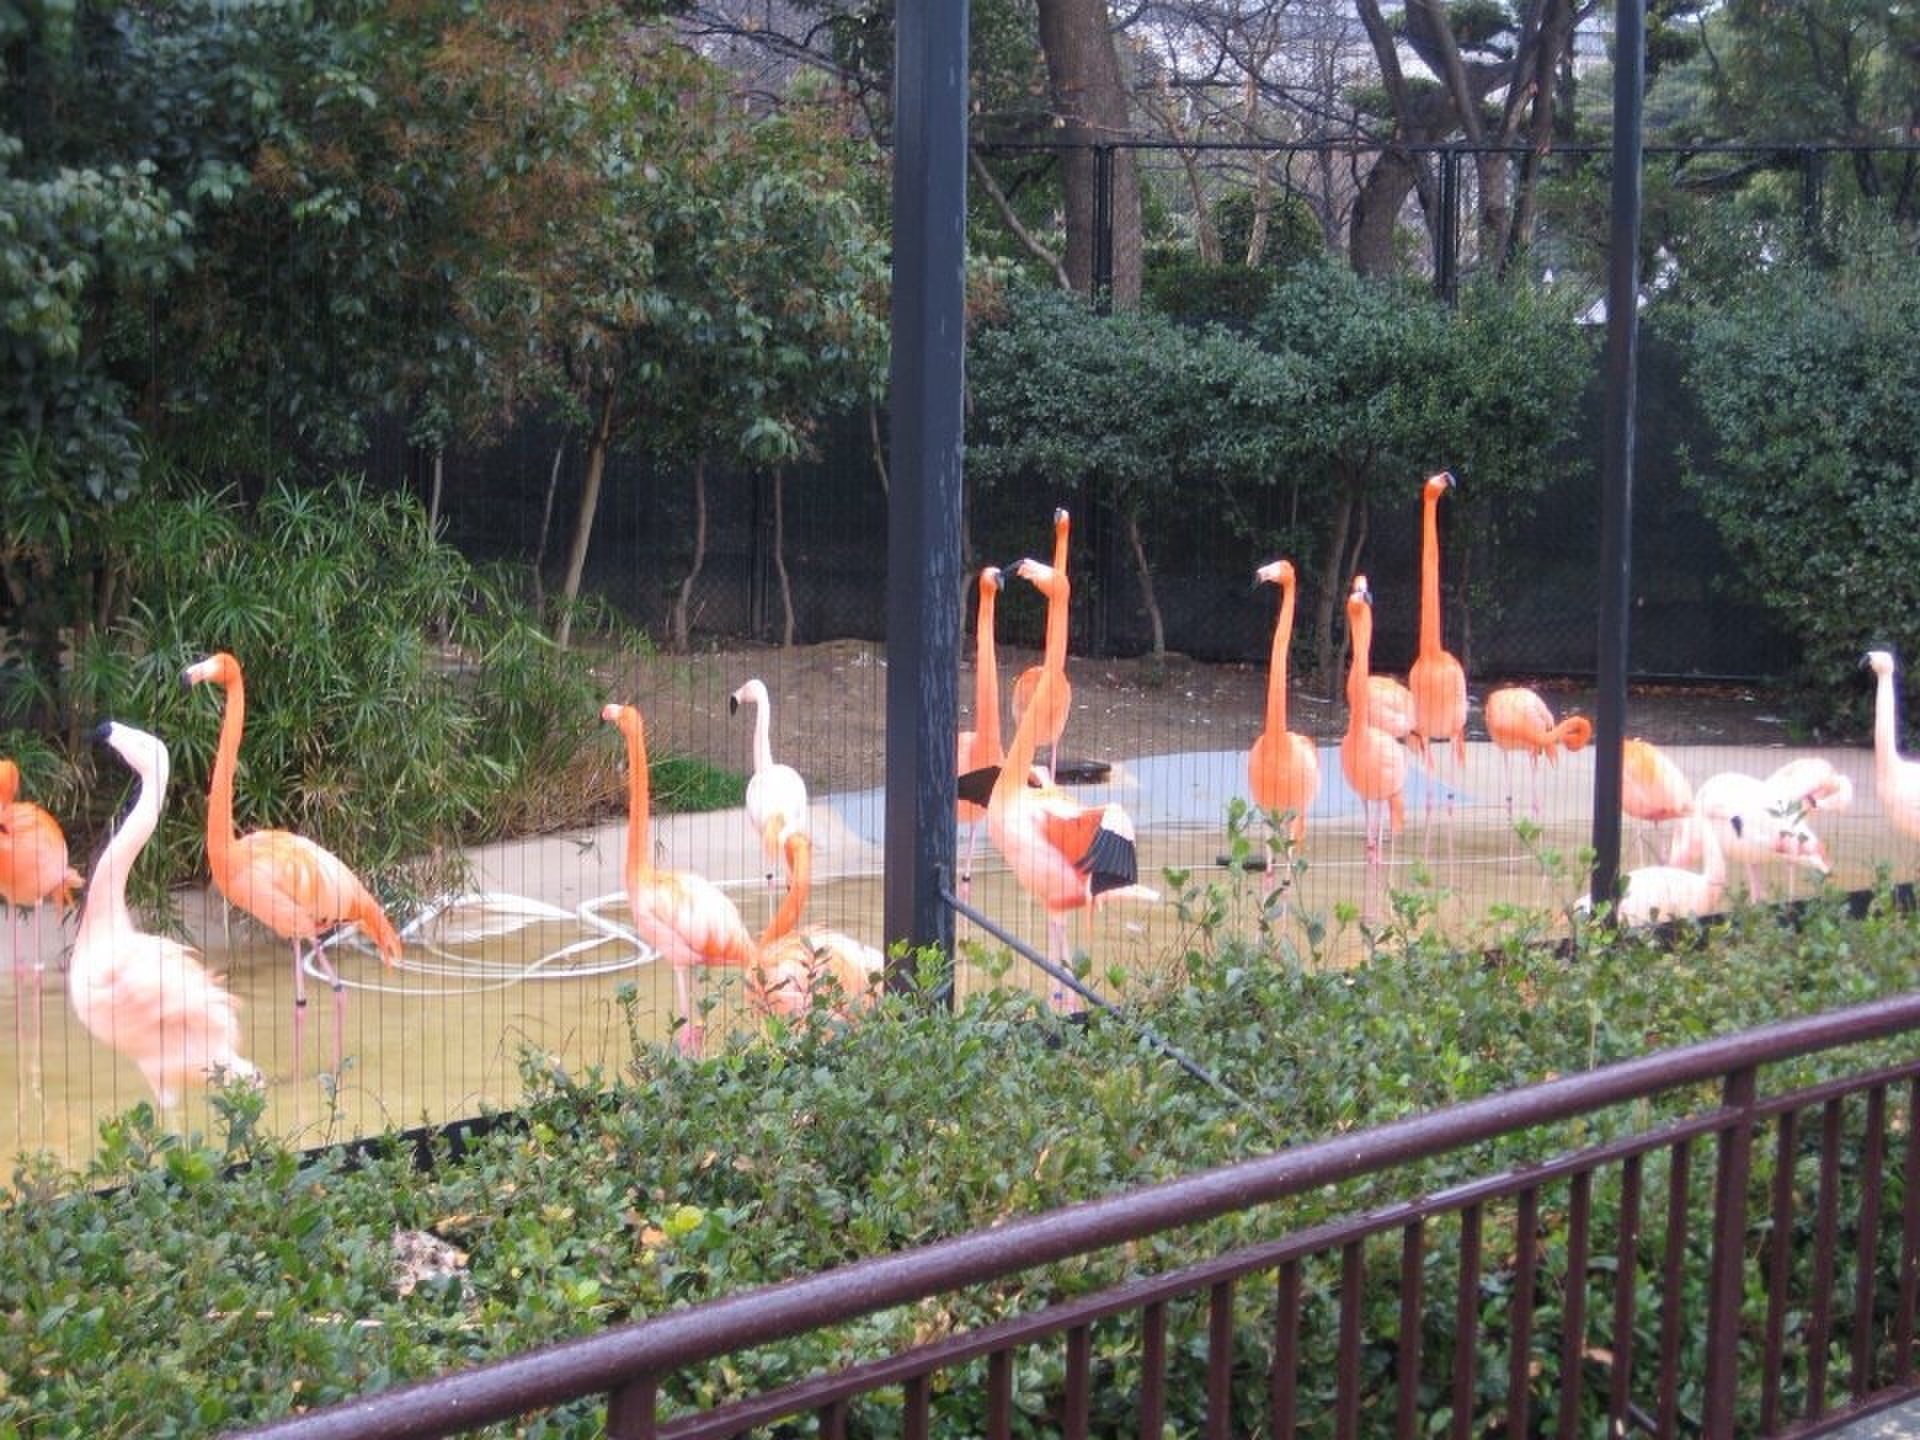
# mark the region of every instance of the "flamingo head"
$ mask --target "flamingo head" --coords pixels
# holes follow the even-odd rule
[[[1569,716],[1564,723],[1563,744],[1568,751],[1580,751],[1592,740],[1593,728],[1591,721],[1583,716]]]
[[[0,759],[0,806],[12,803],[18,791],[19,781],[19,772],[17,764],[10,760]]]
[[[1450,471],[1441,471],[1429,477],[1424,483],[1424,493],[1427,499],[1437,500],[1455,487],[1457,483],[1456,479]]]
[[[114,750],[121,758],[145,783],[153,785],[158,791],[164,791],[169,776],[170,760],[167,748],[159,738],[147,732],[114,721],[105,721],[94,730],[92,738]]]
[[[746,682],[730,695],[728,703],[729,713],[736,713],[743,704],[754,704],[764,706],[768,703],[768,692],[763,682],[756,677]]]
[[[1891,652],[1883,649],[1867,651],[1862,660],[1863,666],[1872,670],[1877,677],[1886,677],[1893,674],[1895,661]]]
[[[1374,602],[1367,578],[1364,574],[1355,574],[1349,597],[1349,606],[1357,602],[1370,606]]]
[[[188,688],[196,684],[209,681],[226,687],[240,681],[242,672],[239,663],[232,654],[222,651],[214,654],[184,669],[180,677],[182,686]]]
[[[1063,507],[1057,507],[1053,516],[1053,525],[1057,537],[1066,533],[1070,524],[1069,512]]]
[[[1004,586],[1004,573],[998,566],[989,565],[982,568],[979,575],[979,584],[982,592],[997,594]]]
[[[1256,582],[1280,585],[1284,588],[1292,586],[1295,582],[1294,568],[1289,560],[1279,559],[1262,566],[1256,572]]]
[[[602,708],[601,717],[603,721],[612,724],[624,734],[639,734],[641,727],[641,717],[639,711],[634,706],[611,703]]]
[[[1050,599],[1055,599],[1065,594],[1068,582],[1065,575],[1050,565],[1030,557],[1022,559],[1014,568],[1016,575],[1027,580]]]

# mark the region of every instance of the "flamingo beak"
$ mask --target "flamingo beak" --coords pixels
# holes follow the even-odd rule
[[[109,743],[114,722],[110,720],[103,720],[90,733],[89,737],[94,744],[105,744]]]
[[[739,711],[740,702],[737,693],[728,697],[728,708],[729,714],[735,714]]]

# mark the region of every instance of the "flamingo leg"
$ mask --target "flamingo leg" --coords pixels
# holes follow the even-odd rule
[[[294,984],[294,1006],[292,1030],[292,1073],[296,1078],[302,1073],[303,1035],[307,1003],[305,995],[304,972],[300,940],[296,937],[292,941]]]
[[[43,982],[44,962],[44,905],[35,908],[35,944],[29,1064],[30,1086],[36,1099],[42,1096],[44,1016]],[[17,913],[14,924],[18,926]]]
[[[1049,959],[1061,970],[1071,969],[1071,962],[1066,921],[1063,916],[1050,912],[1048,919],[1049,945]],[[1049,994],[1049,1006],[1056,1014],[1077,1014],[1083,1006],[1079,996],[1059,982],[1051,979]]]
[[[968,826],[968,843],[959,879],[959,895],[962,900],[970,903],[972,875],[981,825],[976,821]]]
[[[674,970],[676,1016],[684,1022],[676,1031],[676,1043],[682,1054],[697,1059],[703,1051],[703,1027],[696,1023],[693,1009],[689,966],[676,963]]]

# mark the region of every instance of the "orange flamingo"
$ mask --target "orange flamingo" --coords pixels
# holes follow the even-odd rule
[[[139,1069],[163,1111],[177,1106],[186,1083],[222,1073],[257,1082],[258,1070],[239,1053],[238,1005],[232,995],[200,964],[193,951],[173,940],[137,930],[126,904],[126,878],[158,823],[169,773],[169,753],[156,736],[108,722],[95,735],[117,752],[140,780],[139,796],[94,865],[72,954],[67,986],[75,1016],[95,1038],[127,1057]]]
[[[974,770],[1000,766],[1004,758],[1001,736],[998,674],[994,631],[997,596],[1004,582],[1000,568],[988,565],[979,573],[976,624],[974,728],[960,732],[957,744],[957,774],[962,775]],[[968,845],[960,876],[960,899],[970,898],[971,873],[976,852],[980,824],[986,819],[985,807],[960,798],[957,802],[957,819],[968,827]]]
[[[1892,826],[1909,837],[1920,838],[1920,762],[1902,756],[1898,748],[1897,698],[1895,684],[1895,659],[1889,650],[1868,651],[1863,663],[1876,675],[1876,694],[1874,738],[1876,795]]]
[[[1068,962],[1065,913],[1116,899],[1158,901],[1158,893],[1137,884],[1137,855],[1132,821],[1119,804],[1085,807],[1054,785],[1033,785],[1031,772],[1044,717],[1053,713],[1051,692],[1064,678],[1047,666],[1032,704],[1018,722],[1004,762],[992,779],[987,801],[989,833],[1018,882],[1048,911],[1050,961],[1063,969]],[[1033,559],[1024,559],[1015,570],[1047,595],[1050,605],[1065,606],[1069,588],[1067,576]],[[1080,998],[1055,987],[1049,997],[1056,1009],[1078,1010]],[[974,783],[986,777],[976,770],[968,779]]]
[[[770,897],[774,886],[774,867],[786,863],[791,895],[795,864],[808,865],[810,854],[810,816],[808,790],[803,779],[792,766],[774,763],[771,748],[770,698],[763,682],[757,678],[748,680],[729,697],[729,713],[737,713],[742,705],[754,705],[753,772],[746,789],[745,807],[748,818],[761,843],[767,864],[766,881]]]
[[[1415,710],[1412,692],[1407,686],[1388,676],[1369,673],[1366,680],[1366,720],[1369,725],[1384,732],[1397,741],[1406,741],[1412,736],[1415,724]],[[1364,573],[1354,576],[1354,587],[1366,588],[1371,605],[1371,591]]]
[[[1271,650],[1264,728],[1248,754],[1249,791],[1257,805],[1270,812],[1291,811],[1290,832],[1292,842],[1297,848],[1304,839],[1306,816],[1319,786],[1318,750],[1310,739],[1287,729],[1287,692],[1289,651],[1296,596],[1296,579],[1293,564],[1282,558],[1256,570],[1256,582],[1278,585],[1281,595]]]
[[[1437,523],[1438,501],[1456,486],[1451,472],[1441,472],[1426,479],[1423,489],[1423,529],[1418,653],[1408,675],[1414,710],[1413,741],[1416,752],[1431,769],[1437,759],[1433,747],[1436,742],[1451,741],[1456,772],[1465,765],[1465,733],[1468,704],[1466,678],[1461,663],[1441,646],[1440,556]]]
[[[758,958],[755,945],[732,901],[714,883],[694,873],[662,870],[652,865],[649,839],[650,786],[642,716],[634,706],[609,703],[601,717],[619,730],[625,741],[629,767],[629,822],[623,873],[629,906],[638,936],[673,967],[676,1005],[676,1042],[684,1055],[698,1056],[703,1050],[704,1029],[693,1012],[690,972],[695,965],[747,968]]]
[[[244,676],[236,657],[221,651],[185,669],[183,685],[211,682],[225,690],[225,702],[209,793],[206,846],[212,880],[225,899],[292,943],[294,977],[293,1068],[300,1073],[306,970],[302,951],[334,992],[333,1071],[342,1067],[345,992],[336,970],[316,940],[335,926],[359,925],[389,967],[398,965],[402,943],[382,908],[356,875],[333,854],[306,837],[284,830],[256,830],[242,837],[235,832],[233,809],[234,780],[245,715]]]
[[[1042,664],[1028,668],[1017,677],[1012,697],[1012,712],[1017,725],[1038,692],[1041,673],[1050,666],[1059,678],[1041,720],[1041,738],[1048,747],[1049,763],[1046,772],[1050,779],[1057,768],[1059,743],[1070,711],[1072,688],[1065,675],[1069,619],[1067,592],[1063,586],[1059,598],[1048,597]],[[1054,511],[1054,543],[1051,570],[1064,579],[1067,574],[1069,515],[1063,507]]]
[[[747,1001],[765,1013],[795,1020],[812,1009],[816,996],[832,996],[830,1013],[844,1019],[873,1005],[873,984],[884,968],[881,952],[840,932],[825,930],[785,936],[765,948],[748,971],[745,989]]]
[[[1650,742],[1635,737],[1623,740],[1621,806],[1626,815],[1650,822],[1657,828],[1666,821],[1684,818],[1693,812],[1694,789],[1674,762]]]
[[[1371,596],[1363,576],[1357,577],[1346,605],[1352,656],[1347,686],[1349,722],[1340,747],[1342,771],[1350,788],[1362,799],[1366,820],[1366,855],[1370,866],[1380,863],[1387,822],[1396,835],[1402,828],[1407,759],[1404,747],[1389,734],[1372,724],[1368,716],[1368,672],[1372,634]],[[1384,802],[1387,810],[1386,820],[1376,832],[1375,806]]]
[[[23,1039],[26,1005],[18,999],[24,967],[20,910],[32,910],[35,915],[34,985],[30,1072],[36,1095],[39,1091],[40,991],[44,969],[41,906],[50,899],[61,914],[71,907],[82,877],[69,865],[68,849],[61,828],[47,811],[29,802],[18,800],[19,770],[14,761],[0,758],[0,902],[9,908],[16,997],[16,1043],[23,1049],[29,1048]]]
[[[1501,750],[1506,783],[1508,817],[1513,811],[1511,764],[1515,753],[1527,754],[1531,769],[1532,809],[1536,821],[1541,815],[1539,768],[1542,758],[1550,765],[1556,764],[1560,750],[1579,751],[1592,739],[1592,724],[1585,716],[1570,716],[1556,723],[1550,708],[1536,692],[1524,687],[1502,687],[1488,694],[1484,708],[1486,725],[1492,742]]]

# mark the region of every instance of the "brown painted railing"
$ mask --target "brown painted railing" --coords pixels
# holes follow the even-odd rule
[[[935,1376],[954,1382],[986,1364],[971,1433],[1004,1438],[1012,1430],[1014,1362],[1027,1347],[1064,1345],[1064,1376],[1046,1425],[1085,1437],[1098,1393],[1093,1337],[1102,1324],[1134,1336],[1142,1380],[1125,1395],[1142,1435],[1160,1435],[1179,1321],[1191,1302],[1205,1337],[1205,1434],[1290,1434],[1305,1419],[1343,1440],[1391,1421],[1396,1436],[1427,1435],[1425,1411],[1446,1410],[1452,1435],[1586,1434],[1603,1406],[1610,1434],[1812,1436],[1916,1393],[1915,1308],[1920,1288],[1920,1059],[1875,1067],[1779,1094],[1761,1091],[1761,1067],[1920,1029],[1920,993],[1738,1034],[1559,1079],[720,1300],[272,1424],[251,1434],[300,1438],[442,1436],[603,1395],[612,1437],[720,1437],[810,1414],[820,1436],[844,1435],[853,1401],[876,1392],[901,1395],[900,1432],[912,1440],[930,1433]],[[660,1416],[662,1393],[692,1366],[944,1294],[1682,1089],[1712,1085],[1719,1098],[1599,1143],[1335,1220],[701,1411]],[[1246,1380],[1245,1335],[1236,1358],[1236,1291],[1270,1276],[1273,1329],[1264,1346],[1259,1415],[1233,1412],[1235,1374]],[[1422,1370],[1422,1334],[1436,1313],[1423,1292],[1440,1222],[1457,1234],[1445,1371]],[[1392,1335],[1366,1334],[1369,1246],[1398,1246]],[[1485,1315],[1507,1348],[1501,1399],[1489,1401],[1478,1370]],[[1306,1323],[1315,1290],[1331,1297],[1331,1335],[1315,1338]],[[1535,1407],[1533,1379],[1551,1356],[1563,1381]],[[1771,1132],[1772,1181],[1756,1189],[1755,1148]],[[1704,1317],[1687,1311],[1688,1279],[1705,1283]],[[1646,1193],[1664,1191],[1658,1230],[1644,1217]],[[1658,1309],[1642,1326],[1637,1308],[1651,1291]],[[1831,1352],[1844,1338],[1846,1363],[1836,1375]],[[1558,1309],[1550,1335],[1535,1316]],[[1557,1245],[1565,1264],[1542,1265]]]

